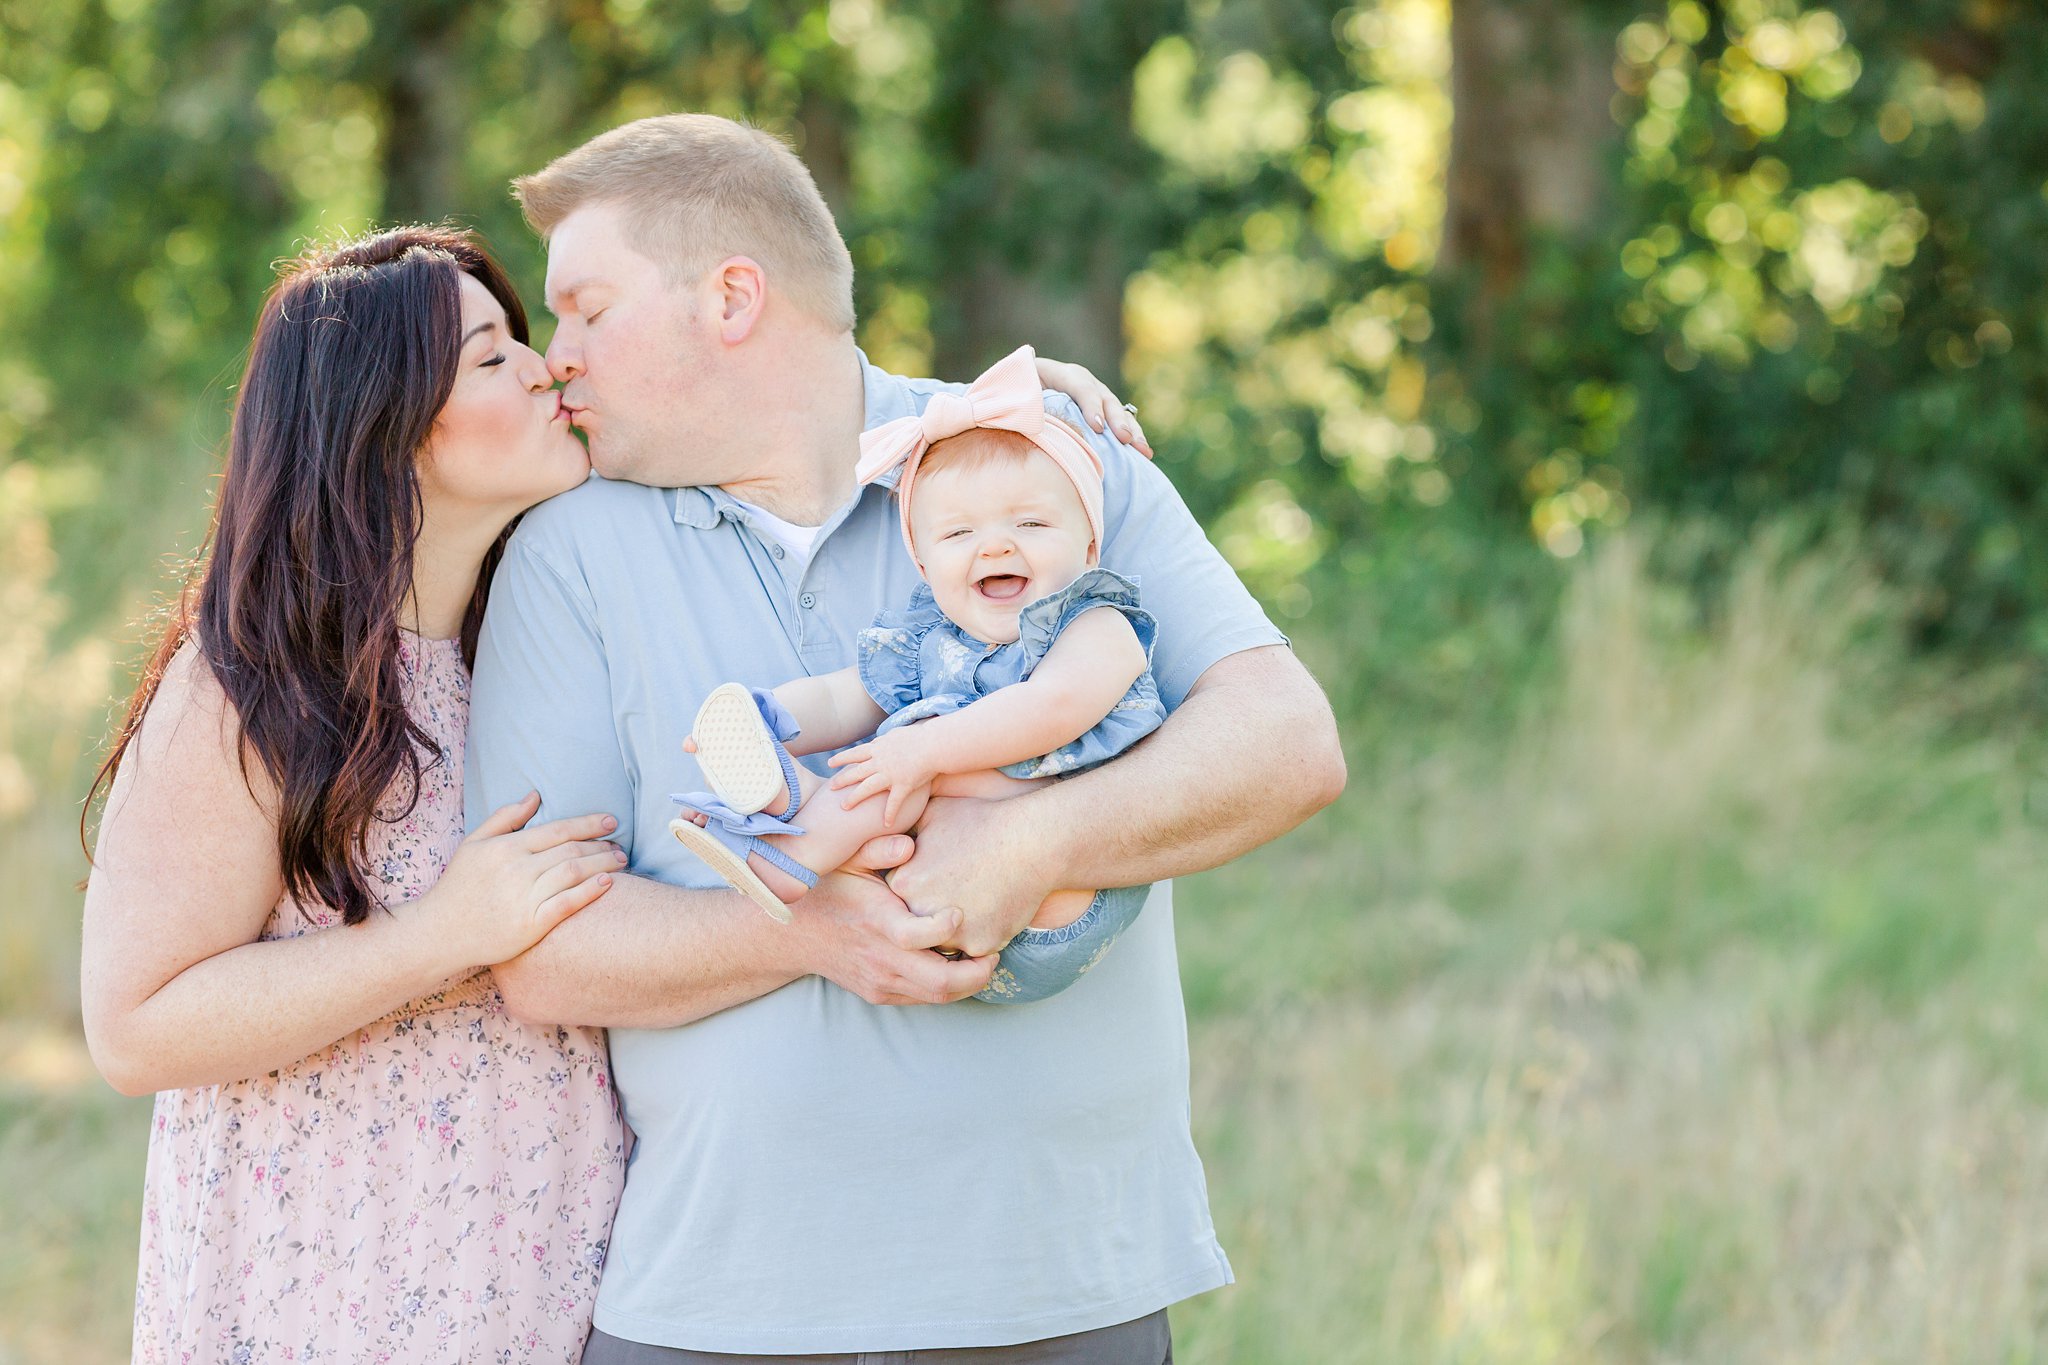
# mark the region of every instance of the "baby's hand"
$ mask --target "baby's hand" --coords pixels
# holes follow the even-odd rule
[[[830,784],[835,791],[853,787],[853,795],[842,803],[849,810],[876,795],[887,793],[883,823],[893,827],[903,806],[911,794],[930,785],[937,773],[926,752],[927,748],[914,725],[891,731],[830,758],[829,765],[841,769]]]

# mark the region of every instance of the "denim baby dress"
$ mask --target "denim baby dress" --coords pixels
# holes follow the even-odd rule
[[[1084,573],[1066,588],[1028,604],[1019,615],[1019,640],[1005,644],[984,644],[943,615],[928,584],[919,584],[906,610],[882,612],[857,643],[859,676],[871,697],[888,716],[876,733],[955,711],[997,690],[1026,680],[1068,624],[1086,611],[1104,606],[1120,610],[1130,621],[1149,661],[1156,635],[1156,622],[1139,604],[1136,582],[1098,567]],[[976,998],[1014,1004],[1047,998],[1073,983],[1099,960],[1142,908],[1149,886],[1101,889],[1083,916],[1058,929],[1023,929],[1003,950],[991,982]],[[1117,756],[1161,725],[1167,714],[1149,666],[1101,721],[1082,736],[1051,753],[1002,767],[1003,774],[1022,779],[1059,776],[1086,770]]]

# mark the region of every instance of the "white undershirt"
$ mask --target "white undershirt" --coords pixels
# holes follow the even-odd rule
[[[780,545],[785,551],[794,556],[799,567],[807,562],[822,531],[823,526],[803,526],[785,520],[756,505],[734,498],[734,502],[748,514],[755,528],[772,542]]]

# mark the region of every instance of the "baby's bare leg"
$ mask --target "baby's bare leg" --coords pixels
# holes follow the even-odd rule
[[[1087,912],[1095,897],[1095,892],[1086,890],[1061,890],[1053,893],[1042,902],[1028,927],[1041,930],[1062,928],[1074,922]]]
[[[808,804],[815,795],[827,786],[825,779],[820,778],[798,763],[795,767],[800,798],[799,807]],[[789,793],[785,790],[778,793],[764,810],[771,815],[782,815],[789,809]]]
[[[875,838],[909,831],[923,812],[929,794],[917,793],[908,798],[893,825],[883,820],[887,799],[876,795],[850,810],[841,805],[842,794],[800,768],[807,797],[792,822],[805,831],[803,835],[765,835],[763,839],[809,870],[821,875],[844,866],[866,843]],[[795,903],[808,889],[758,856],[749,858],[749,866],[784,903]]]
[[[944,774],[934,780],[932,795],[966,797],[985,800],[1001,800],[1016,796],[1051,781],[1047,778],[1016,779],[994,769],[962,774]],[[1095,892],[1088,890],[1060,890],[1047,897],[1040,905],[1029,926],[1036,929],[1062,928],[1080,918],[1093,902]]]

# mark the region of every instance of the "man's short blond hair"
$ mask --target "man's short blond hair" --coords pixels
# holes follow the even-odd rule
[[[642,119],[613,129],[563,155],[538,172],[514,180],[514,191],[528,223],[545,240],[574,210],[599,202],[623,208],[629,237],[676,281],[694,281],[729,256],[744,255],[760,263],[775,290],[805,313],[839,330],[853,330],[852,261],[831,214],[806,167],[784,142],[764,130],[711,114],[677,114]]]

